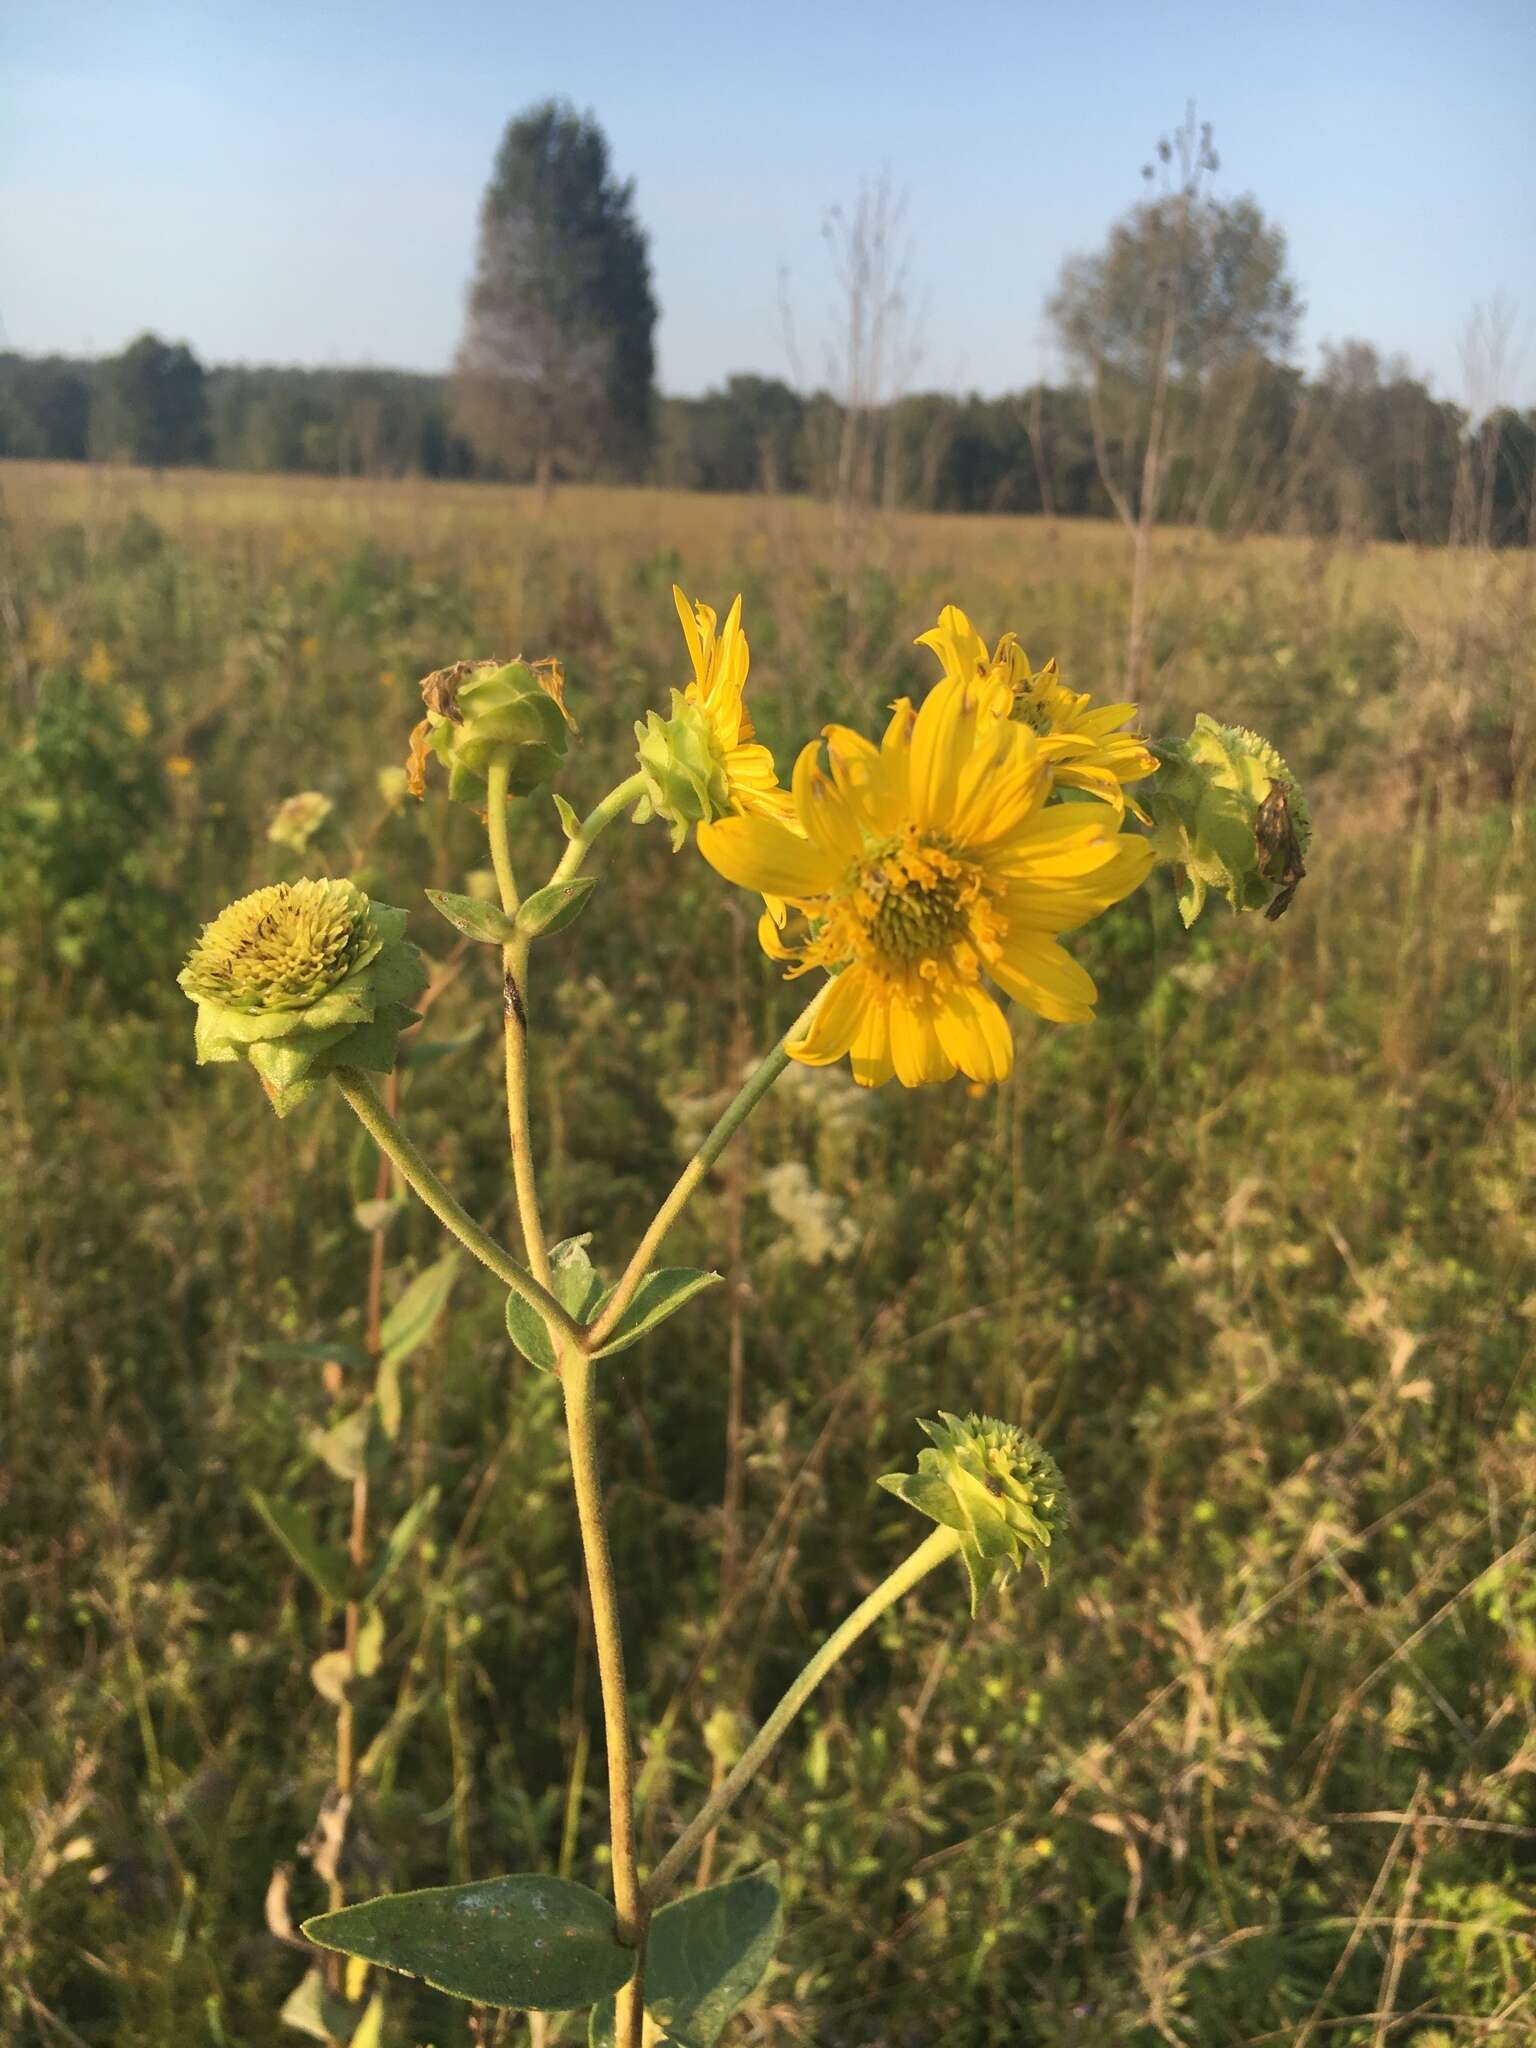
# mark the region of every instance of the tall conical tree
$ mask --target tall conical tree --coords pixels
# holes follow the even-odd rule
[[[480,450],[516,476],[532,475],[547,494],[557,475],[636,474],[650,453],[655,415],[653,331],[656,317],[646,233],[635,216],[633,183],[614,179],[607,140],[593,118],[551,99],[512,121],[505,132],[482,204],[478,259],[456,371],[456,400],[463,425]]]

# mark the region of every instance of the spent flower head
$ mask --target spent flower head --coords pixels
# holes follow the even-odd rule
[[[393,1065],[399,1033],[415,1019],[410,1004],[428,980],[418,951],[403,939],[407,913],[371,900],[348,879],[272,884],[232,903],[202,930],[177,980],[197,1008],[195,1044],[199,1064],[247,1061],[255,1067],[278,1114],[283,1115],[315,1091],[322,1076],[341,1066],[385,1072]]]
[[[722,629],[711,606],[694,605],[675,584],[672,592],[694,673],[693,681],[671,693],[671,717],[664,719],[654,710],[636,728],[638,763],[646,784],[636,820],[660,817],[671,827],[674,850],[681,849],[691,828],[732,814],[765,817],[791,824],[794,808],[778,781],[772,754],[757,739],[744,696],[751,655],[741,623],[741,596],[735,598]]]
[[[803,917],[781,935],[769,919],[758,925],[765,951],[794,963],[793,974],[821,968],[835,977],[789,1055],[810,1065],[830,1064],[849,1054],[855,1081],[873,1087],[896,1077],[908,1087],[951,1079],[958,1069],[974,1082],[1000,1082],[1012,1069],[1013,1039],[988,982],[1048,1020],[1083,1023],[1092,1017],[1096,985],[1058,940],[1135,890],[1153,865],[1146,840],[1119,832],[1121,819],[1110,806],[1083,802],[1048,807],[1053,772],[1036,733],[1010,718],[1008,698],[975,678],[942,677],[917,711],[901,699],[879,748],[842,726],[825,728],[826,767],[818,742],[801,751],[792,782],[796,831],[767,816],[738,816],[699,827],[699,849],[726,879],[787,903]]]
[[[1069,1510],[1064,1480],[1054,1461],[1036,1441],[1013,1424],[973,1413],[964,1419],[942,1411],[937,1421],[919,1423],[933,1444],[919,1453],[917,1473],[882,1475],[878,1485],[958,1535],[975,1615],[982,1593],[994,1579],[1007,1579],[1032,1555],[1044,1581],[1048,1583],[1052,1537],[1068,1526]]]
[[[1153,826],[1151,841],[1156,857],[1174,865],[1180,881],[1179,906],[1186,927],[1198,917],[1212,888],[1225,894],[1234,911],[1262,909],[1271,920],[1284,913],[1305,874],[1304,858],[1312,839],[1312,824],[1306,801],[1286,762],[1266,739],[1246,728],[1225,726],[1201,713],[1186,741],[1157,744],[1162,773],[1149,800]]]
[[[519,659],[505,663],[489,660],[459,662],[428,675],[420,684],[426,715],[411,732],[408,768],[410,793],[424,795],[427,756],[434,753],[449,769],[449,797],[479,805],[485,802],[488,771],[493,760],[507,763],[509,795],[528,796],[552,780],[565,754],[574,723],[564,705],[564,675],[554,660],[529,663]]]

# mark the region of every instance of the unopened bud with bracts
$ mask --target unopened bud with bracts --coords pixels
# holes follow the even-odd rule
[[[942,1411],[937,1421],[919,1423],[933,1446],[919,1452],[917,1473],[883,1475],[878,1484],[958,1536],[975,1614],[982,1593],[994,1579],[1007,1579],[1030,1557],[1048,1582],[1052,1539],[1068,1525],[1069,1513],[1065,1484],[1055,1462],[1030,1436],[1012,1424],[972,1414],[964,1419]]]
[[[705,708],[674,690],[671,696],[672,716],[664,720],[656,710],[635,726],[638,764],[646,786],[635,815],[639,823],[657,816],[670,826],[674,851],[681,849],[691,828],[733,814],[728,773]]]
[[[1272,920],[1288,908],[1306,871],[1304,858],[1313,837],[1309,809],[1293,774],[1271,743],[1249,729],[1225,726],[1200,713],[1187,740],[1154,744],[1161,771],[1145,800],[1152,819],[1151,842],[1160,859],[1173,865],[1179,881],[1179,910],[1187,927],[1197,919],[1211,890],[1223,892],[1234,911],[1261,910]]]

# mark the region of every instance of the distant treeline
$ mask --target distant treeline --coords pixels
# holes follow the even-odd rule
[[[1454,539],[1524,547],[1536,541],[1536,410],[1499,409],[1474,429],[1464,411],[1364,343],[1332,351],[1316,379],[1261,357],[1231,372],[1218,403],[1201,394],[1210,427],[1192,439],[1162,498],[1165,517],[1229,529],[1294,531],[1439,544]],[[450,378],[391,370],[203,367],[188,349],[146,335],[117,357],[96,361],[0,354],[0,457],[115,461],[338,476],[523,479],[516,465],[480,453],[458,423]],[[871,499],[912,509],[1111,517],[1087,390],[1041,386],[998,398],[918,392],[856,416],[826,392],[806,396],[777,379],[741,374],[701,398],[660,398],[646,477],[660,485],[696,491],[836,494],[851,434],[858,436]]]

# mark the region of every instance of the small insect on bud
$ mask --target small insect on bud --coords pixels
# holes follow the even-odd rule
[[[519,659],[505,664],[494,660],[455,663],[424,678],[420,685],[426,716],[412,731],[407,769],[411,794],[424,795],[426,756],[434,753],[449,769],[449,795],[456,800],[484,804],[488,770],[493,760],[507,763],[509,794],[526,797],[547,784],[557,771],[575,727],[564,703],[564,677],[558,663],[551,660],[531,663]]]
[[[1067,1526],[1069,1513],[1064,1479],[1054,1461],[1030,1436],[1012,1424],[973,1414],[963,1419],[942,1411],[937,1421],[919,1423],[933,1444],[919,1453],[917,1473],[883,1475],[878,1485],[958,1535],[975,1614],[982,1592],[995,1579],[1011,1577],[1029,1555],[1048,1582],[1052,1538]]]
[[[255,1067],[280,1117],[314,1092],[322,1076],[341,1066],[386,1073],[393,1065],[399,1035],[416,1017],[410,1005],[428,981],[419,952],[403,938],[407,913],[371,900],[349,880],[309,880],[261,888],[224,909],[201,933],[177,980],[197,1008],[196,1049],[199,1064],[245,1061]]]
[[[1179,880],[1179,906],[1186,927],[1198,918],[1210,889],[1222,891],[1235,911],[1262,909],[1270,920],[1280,917],[1292,901],[1306,871],[1304,857],[1312,837],[1311,815],[1295,778],[1271,743],[1246,728],[1223,726],[1201,713],[1187,740],[1155,745],[1161,771],[1147,801],[1153,823],[1151,842],[1160,860],[1173,864]]]

